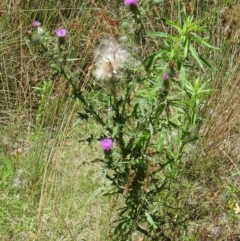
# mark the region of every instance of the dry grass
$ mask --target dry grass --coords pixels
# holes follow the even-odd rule
[[[92,63],[92,51],[101,38],[120,35],[122,22],[129,18],[128,10],[119,7],[120,1],[78,1],[70,0],[63,3],[59,1],[53,3],[44,1],[40,3],[26,1],[6,2],[0,3],[0,29],[3,30],[0,39],[0,168],[0,240],[65,240],[107,240],[110,222],[114,214],[110,210],[111,201],[99,195],[88,202],[89,197],[104,183],[104,175],[99,175],[102,166],[97,162],[90,162],[98,156],[98,147],[94,144],[80,143],[79,139],[86,137],[92,132],[98,133],[100,128],[92,123],[82,126],[73,127],[76,117],[75,112],[81,108],[74,101],[66,99],[70,92],[64,80],[58,76],[51,79],[52,85],[45,107],[40,126],[37,126],[35,117],[39,103],[39,96],[33,91],[32,86],[40,86],[41,80],[50,78],[48,69],[49,57],[44,54],[38,59],[34,58],[38,50],[30,55],[26,40],[25,31],[30,29],[31,20],[38,19],[50,28],[50,32],[61,26],[69,28],[69,55],[80,59],[72,65],[72,71],[78,72],[80,87],[86,88],[92,85],[93,81],[88,70]],[[189,233],[180,240],[235,240],[239,229],[239,218],[234,209],[239,201],[239,159],[239,126],[240,108],[239,87],[240,78],[239,69],[239,39],[240,23],[236,20],[239,12],[239,4],[212,3],[203,10],[196,0],[191,4],[183,2],[189,12],[200,18],[208,16],[209,26],[215,26],[215,20],[209,17],[208,7],[218,15],[217,26],[213,29],[212,42],[223,48],[219,54],[208,53],[214,61],[218,71],[212,76],[215,92],[207,103],[205,117],[201,131],[204,137],[195,147],[196,151],[181,185],[188,188],[180,190],[189,199],[181,206],[191,213],[191,225]],[[154,7],[143,16],[148,31],[162,30],[164,25],[154,25],[153,18],[164,16],[177,20],[181,5],[176,1],[165,1],[162,5]],[[159,43],[153,43],[150,48],[146,45],[140,46],[141,57],[154,50]]]
[[[239,49],[237,44],[231,45],[229,43],[232,39],[236,39],[236,35],[239,31],[240,23],[238,19],[230,36],[223,35],[219,40],[223,50],[220,55],[219,59],[216,60],[217,71],[213,78],[215,92],[211,97],[207,103],[205,111],[205,119],[200,131],[203,137],[198,143],[196,147],[197,151],[194,160],[190,169],[190,176],[192,176],[192,195],[191,199],[195,205],[197,199],[199,207],[202,209],[201,219],[197,219],[199,234],[197,240],[238,240],[239,232],[239,214],[236,210],[239,200],[239,155],[239,146],[240,142],[239,133],[240,106],[239,89],[240,78],[239,69],[240,64],[239,57]],[[229,10],[233,17],[238,12],[238,8]]]
[[[206,124],[204,134],[205,138],[203,144],[205,153],[205,158],[211,158],[209,157],[219,158],[219,153],[221,157],[225,153],[234,157],[239,153],[238,147],[240,142],[237,142],[237,137],[239,134],[238,128],[240,115],[240,99],[238,94],[240,81],[239,69],[239,65],[240,61],[238,59],[228,76],[225,86],[221,90],[217,90],[215,95],[213,95],[208,104],[209,106],[209,119]]]

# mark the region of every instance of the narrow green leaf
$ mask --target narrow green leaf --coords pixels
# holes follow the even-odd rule
[[[216,68],[213,64],[203,57],[199,55],[199,57],[202,61],[203,62],[209,67],[215,70],[216,70]]]
[[[153,220],[151,216],[148,212],[145,212],[145,213],[147,220],[149,223],[150,224],[152,225],[154,229],[157,229],[157,226]]]
[[[192,142],[193,142],[199,139],[199,138],[200,137],[197,136],[193,137],[189,139],[184,143],[186,144]]]
[[[189,42],[187,38],[184,45],[184,60],[186,58],[188,53],[189,47]]]
[[[141,102],[140,101],[139,106],[141,113],[142,116],[145,116],[144,104],[145,103]]]
[[[31,88],[35,90],[41,91],[43,89],[40,87],[35,86]]]
[[[186,74],[185,69],[182,65],[179,72],[179,77],[181,85],[182,90],[185,86],[186,78]]]
[[[162,133],[160,133],[158,139],[158,143],[157,141],[158,145],[158,150],[160,154],[161,154],[163,150],[163,146],[164,136]]]
[[[192,55],[197,61],[199,64],[202,69],[203,67],[202,62],[200,57],[199,56],[199,55],[194,47],[190,45],[189,48],[190,51]]]
[[[67,61],[75,61],[80,60],[80,58],[68,58]]]
[[[146,63],[146,67],[145,68],[147,72],[151,67],[153,64],[155,60],[155,59],[160,58],[162,57],[163,53],[163,51],[161,50],[159,51],[158,51],[154,54],[149,56],[149,57],[144,60],[144,63]]]
[[[199,40],[197,41],[208,47],[214,49],[220,49],[208,43],[201,37],[195,33],[193,32],[190,33],[194,36],[194,38],[197,40]]]
[[[149,36],[153,36],[166,38],[170,39],[174,37],[170,35],[162,32],[152,32],[147,34]]]
[[[153,136],[154,132],[152,123],[149,123],[149,127],[150,135]]]
[[[153,64],[155,58],[155,54],[150,56],[146,59],[145,60],[144,62],[146,62],[146,67],[145,68],[147,72],[151,67]]]
[[[88,204],[100,193],[107,187],[111,185],[112,185],[112,181],[107,182],[104,186],[100,186],[97,190],[94,191],[87,201],[86,200],[85,206]]]
[[[166,23],[171,26],[178,30],[178,31],[180,34],[183,30],[180,26],[173,22],[169,20],[166,20]]]

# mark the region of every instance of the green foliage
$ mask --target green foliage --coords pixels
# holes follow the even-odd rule
[[[40,124],[41,122],[41,120],[46,110],[47,106],[47,98],[49,95],[51,87],[51,82],[47,81],[44,78],[42,81],[41,87],[36,87],[38,86],[33,87],[36,93],[40,97],[38,109],[36,115],[36,124]]]
[[[190,65],[189,58],[190,54],[194,58],[200,67],[203,68],[203,63],[209,67],[214,68],[212,64],[200,54],[196,47],[197,46],[207,47],[211,49],[219,49],[210,44],[203,38],[197,33],[204,33],[205,31],[204,27],[200,25],[202,21],[194,21],[193,16],[187,16],[185,11],[182,12],[183,17],[183,21],[182,26],[176,23],[166,19],[161,19],[162,22],[171,27],[175,30],[175,35],[170,34],[162,32],[158,32],[148,33],[148,36],[153,37],[159,37],[163,39],[163,45],[162,49],[158,51],[154,54],[147,58],[147,71],[152,65],[152,63],[159,59],[163,60],[167,63],[172,60],[176,64],[178,71],[183,71],[183,67]],[[156,67],[156,64],[152,66],[156,68]]]
[[[2,156],[0,156],[0,187],[2,192],[5,188],[6,191],[11,185],[13,173],[11,162],[11,161],[6,158]]]

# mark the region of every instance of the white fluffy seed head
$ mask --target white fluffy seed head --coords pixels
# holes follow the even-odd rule
[[[107,80],[113,77],[120,78],[121,78],[121,73],[120,75],[119,71],[124,68],[129,61],[130,59],[130,55],[128,51],[120,44],[114,39],[112,38],[108,38],[110,39],[103,39],[100,44],[94,51],[94,61],[95,69],[93,72],[93,74],[98,80],[103,81]]]

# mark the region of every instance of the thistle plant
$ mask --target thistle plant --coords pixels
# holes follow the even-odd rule
[[[181,203],[184,198],[175,187],[181,187],[181,176],[184,171],[189,145],[199,138],[198,129],[201,122],[201,112],[203,101],[211,91],[207,89],[207,80],[202,80],[198,76],[187,79],[188,66],[195,66],[195,62],[188,63],[188,58],[191,54],[201,67],[203,62],[210,66],[209,62],[198,54],[194,46],[194,41],[205,47],[214,48],[195,32],[205,30],[190,17],[184,17],[182,27],[168,20],[165,22],[177,30],[177,35],[162,33],[152,33],[148,36],[158,36],[163,42],[163,48],[146,59],[143,66],[137,64],[126,44],[124,45],[112,38],[103,40],[94,52],[94,68],[93,75],[96,81],[102,88],[94,90],[90,93],[82,92],[78,86],[73,74],[67,71],[67,60],[62,44],[58,41],[59,53],[57,57],[57,73],[62,75],[71,84],[74,97],[83,105],[79,114],[79,122],[86,122],[92,119],[101,126],[101,135],[87,137],[86,142],[98,141],[103,155],[99,159],[102,163],[103,172],[108,182],[98,190],[104,190],[105,195],[122,200],[117,210],[118,216],[113,222],[109,234],[112,240],[124,241],[129,240],[137,233],[149,240],[169,240],[169,231],[178,234],[187,230],[188,214],[181,207]],[[125,1],[126,5],[135,6],[136,1]],[[96,100],[97,92],[100,97]]]
[[[170,201],[175,194],[171,192],[171,188],[179,182],[184,168],[184,158],[190,143],[195,141],[198,137],[198,128],[201,121],[200,112],[203,99],[211,92],[205,88],[207,83],[197,78],[189,81],[185,78],[185,88],[182,89],[174,74],[174,70],[170,73],[165,73],[163,65],[160,77],[156,77],[160,70],[146,72],[143,77],[133,77],[131,69],[122,69],[123,76],[121,80],[123,87],[120,95],[116,94],[117,90],[108,92],[103,88],[100,101],[102,107],[98,112],[93,111],[94,107],[90,104],[85,104],[85,112],[79,116],[92,116],[102,127],[102,135],[104,139],[92,137],[92,140],[99,139],[104,155],[102,160],[104,173],[109,181],[106,185],[105,195],[122,197],[124,204],[118,210],[119,217],[113,223],[113,228],[110,234],[113,240],[129,240],[137,232],[151,240],[156,240],[168,238],[164,230],[169,229],[173,231],[178,226],[183,230],[187,221],[186,213],[182,214],[182,210],[178,209],[178,204],[182,198],[180,194],[174,199],[175,204]],[[112,83],[112,88],[117,88],[117,80],[112,76],[105,81]],[[92,103],[91,98],[84,103]],[[168,218],[168,213],[172,213],[172,218]],[[108,109],[109,103],[111,107],[110,114]],[[96,62],[96,68],[100,67]],[[111,145],[114,140],[114,146]]]

